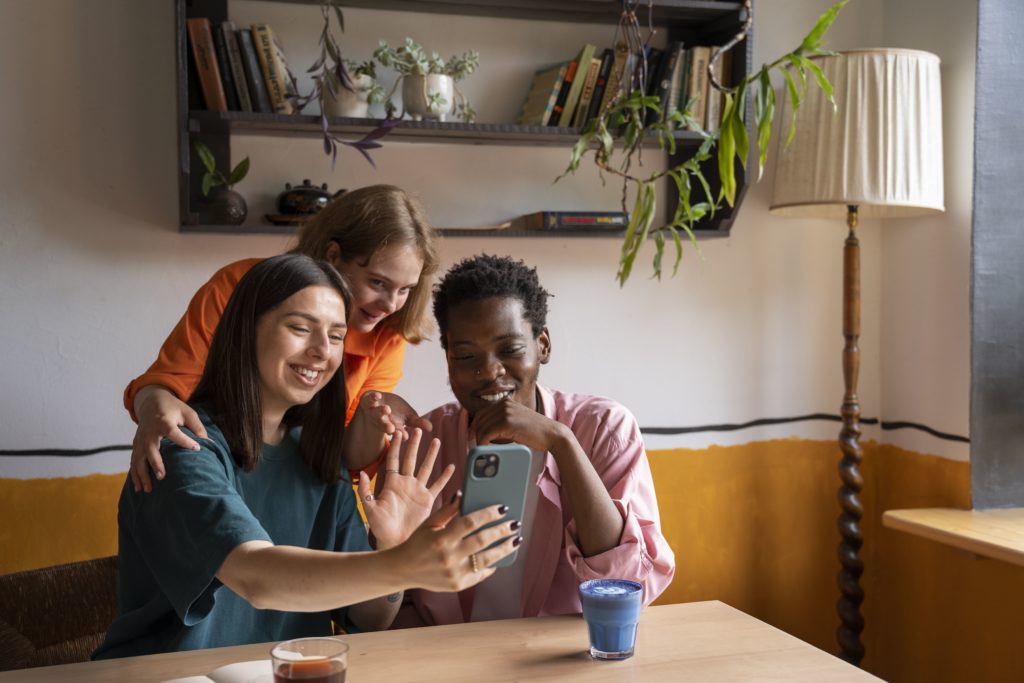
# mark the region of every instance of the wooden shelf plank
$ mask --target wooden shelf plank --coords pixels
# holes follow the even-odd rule
[[[547,146],[571,147],[579,137],[580,129],[576,128],[494,123],[470,123],[403,120],[380,141],[386,144],[391,141],[448,143]],[[194,110],[189,112],[189,131],[195,133],[203,132],[204,128],[228,125],[232,133],[281,135],[286,134],[316,138],[322,134],[319,116],[240,112],[215,112]],[[380,125],[382,120],[330,117],[331,132],[355,136],[364,135]],[[673,135],[681,146],[698,146],[702,140],[699,134],[689,131],[678,131]],[[646,145],[656,147],[658,142],[652,134]]]
[[[1024,508],[969,510],[942,508],[887,510],[883,515],[883,526],[919,536],[986,557],[1024,566]]]

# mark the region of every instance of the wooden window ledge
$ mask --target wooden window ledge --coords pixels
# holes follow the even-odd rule
[[[942,508],[887,510],[883,515],[883,526],[916,535],[978,555],[1024,566],[1024,508],[1013,508],[978,510],[969,510]]]

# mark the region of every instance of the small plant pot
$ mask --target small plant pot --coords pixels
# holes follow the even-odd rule
[[[218,186],[213,188],[203,202],[203,208],[202,215],[204,223],[214,224],[239,225],[243,223],[247,215],[247,205],[243,196],[239,193],[223,186]]]
[[[410,75],[404,76],[402,86],[402,96],[404,111],[411,116],[413,120],[435,120],[444,122],[448,114],[452,112],[454,105],[454,82],[451,76],[440,74],[430,74],[425,76],[421,75]]]
[[[368,99],[373,80],[370,76],[363,74],[352,76],[352,82],[355,88],[355,92],[345,89],[333,73],[329,73],[327,77],[330,79],[334,92],[333,96],[329,89],[323,96],[323,105],[324,113],[328,116],[339,117],[366,118],[368,114]]]

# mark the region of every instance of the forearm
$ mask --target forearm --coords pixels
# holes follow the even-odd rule
[[[389,559],[393,551],[336,553],[289,546],[276,546],[263,542],[250,542],[241,545],[230,553],[217,575],[222,582],[257,608],[296,612],[317,612],[355,604],[401,591],[412,580],[402,574],[403,563]],[[384,620],[388,615],[380,609],[367,607],[360,610],[367,621]]]
[[[373,631],[387,629],[394,620],[401,606],[404,592],[400,591],[385,596],[352,605],[348,609],[348,619],[363,631]]]
[[[562,486],[566,493],[579,537],[578,546],[584,557],[591,557],[610,550],[619,544],[624,527],[624,521],[590,460],[570,430],[566,426],[551,451],[557,462]]]

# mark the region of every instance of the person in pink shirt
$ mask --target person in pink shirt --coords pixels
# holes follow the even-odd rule
[[[517,561],[476,586],[455,594],[413,590],[397,625],[445,624],[494,619],[581,613],[577,585],[587,579],[610,577],[634,580],[643,584],[645,605],[657,598],[669,584],[674,574],[674,555],[661,532],[659,513],[651,473],[637,422],[627,409],[611,399],[552,390],[538,385],[539,368],[551,358],[552,344],[546,321],[548,292],[539,284],[536,270],[510,258],[480,255],[453,265],[434,290],[434,311],[447,359],[450,385],[457,400],[426,414],[442,446],[434,469],[453,464],[456,470],[438,500],[449,500],[461,484],[467,451],[475,444],[515,441],[533,450],[531,481],[522,522],[523,541]]]

